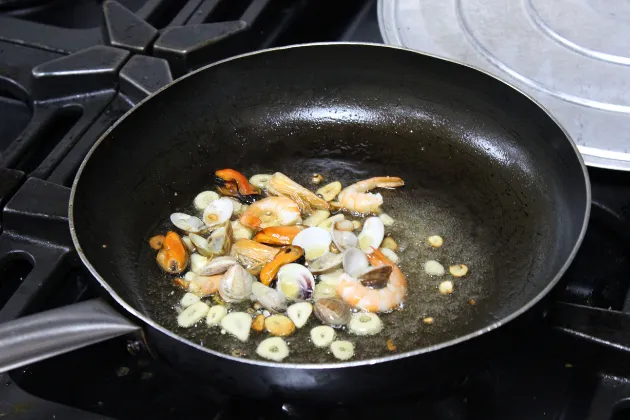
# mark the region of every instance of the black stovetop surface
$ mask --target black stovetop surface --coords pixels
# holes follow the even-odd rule
[[[0,277],[0,321],[97,296],[87,273],[76,257],[68,234],[66,209],[70,185],[78,167],[91,145],[111,124],[143,98],[176,77],[222,58],[266,47],[317,41],[380,41],[374,0],[125,0],[104,2],[93,0],[0,0]],[[480,373],[464,379],[449,392],[400,400],[382,400],[371,394],[361,406],[318,407],[287,403],[266,403],[229,395],[229,390],[215,390],[210,383],[200,384],[151,357],[140,343],[129,337],[115,339],[0,375],[0,418],[13,419],[277,419],[290,418],[313,419],[512,419],[617,420],[630,418],[630,345],[630,330],[626,312],[630,310],[628,291],[630,284],[630,174],[590,168],[593,190],[592,218],[582,248],[554,296],[559,305],[567,302],[586,314],[594,311],[607,317],[607,324],[592,326],[619,345],[615,349],[544,326],[522,332],[526,339],[511,351],[481,367]]]

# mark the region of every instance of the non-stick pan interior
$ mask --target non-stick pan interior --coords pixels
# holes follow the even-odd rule
[[[458,298],[478,297],[478,304],[465,321],[454,316],[451,327],[441,329],[433,340],[447,339],[493,323],[522,307],[549,285],[568,258],[581,233],[588,203],[585,176],[575,151],[561,129],[535,104],[502,82],[464,66],[394,48],[354,44],[333,44],[288,48],[246,56],[210,67],[179,81],[141,105],[117,125],[96,148],[80,174],[74,198],[74,223],[81,248],[96,271],[128,304],[151,317],[174,309],[156,297],[156,287],[170,293],[168,283],[148,254],[146,242],[171,212],[187,207],[196,193],[211,187],[214,170],[229,167],[249,173],[281,170],[305,183],[315,169],[344,180],[344,184],[374,175],[401,175],[407,183],[402,193],[408,207],[425,209],[410,215],[430,220],[405,221],[402,226],[417,227],[417,243],[406,244],[419,250],[407,264],[419,264],[431,255],[424,243],[426,233],[442,234],[459,250],[473,260],[471,274],[477,271],[476,284]],[[404,214],[405,204],[398,204],[396,214]]]

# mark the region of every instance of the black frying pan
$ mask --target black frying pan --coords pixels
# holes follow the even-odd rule
[[[150,349],[178,368],[199,373],[224,389],[264,398],[276,396],[329,400],[353,399],[377,389],[384,395],[430,386],[440,379],[451,377],[501,339],[499,327],[527,312],[551,290],[571,261],[583,237],[589,213],[590,193],[586,170],[574,145],[559,125],[530,98],[491,76],[457,63],[396,48],[361,44],[320,44],[276,49],[245,55],[209,66],[177,81],[153,95],[115,124],[95,145],[80,168],[72,190],[70,216],[72,236],[82,260],[129,320],[100,302],[90,302],[0,327],[0,336],[8,343],[0,363],[6,369],[142,327]],[[484,252],[483,258],[473,259],[470,282],[454,300],[427,301],[425,311],[439,311],[440,305],[456,310],[442,310],[439,329],[414,328],[398,353],[366,360],[324,364],[278,363],[233,357],[181,338],[163,314],[174,312],[166,295],[172,290],[147,251],[146,241],[169,214],[188,205],[195,194],[211,186],[213,172],[226,166],[251,173],[280,170],[302,182],[314,171],[344,177],[347,182],[374,175],[396,175],[406,179],[403,195],[413,209],[427,209],[418,222],[443,228],[461,252]],[[463,309],[448,303],[476,296],[477,305]],[[402,265],[409,270],[422,261],[414,257]],[[15,336],[6,341],[9,329]]]

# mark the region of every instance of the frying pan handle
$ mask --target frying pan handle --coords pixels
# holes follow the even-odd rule
[[[608,310],[569,303],[560,302],[555,304],[551,314],[551,321],[554,328],[573,337],[623,352],[630,352],[630,315],[620,311]]]
[[[140,330],[139,326],[133,323],[100,299],[95,299],[35,314],[0,324],[0,373],[26,365],[96,343]]]

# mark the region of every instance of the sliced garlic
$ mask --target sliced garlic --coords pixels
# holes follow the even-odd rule
[[[192,293],[185,293],[180,302],[180,304],[182,308],[186,308],[200,301],[200,297]]]
[[[318,189],[316,193],[322,197],[325,201],[330,202],[341,192],[342,186],[341,182],[335,181],[324,186]]]
[[[271,337],[262,341],[258,346],[255,352],[261,357],[278,362],[282,361],[285,358],[289,355],[289,349],[287,344],[282,338],[278,337]]]
[[[223,329],[234,336],[239,340],[243,342],[247,341],[251,329],[252,319],[250,315],[244,312],[231,312],[223,317],[220,321],[220,324]]]
[[[262,190],[266,189],[268,183],[272,176],[273,175],[265,174],[257,174],[253,176],[249,179],[249,183],[254,186],[261,189]]]
[[[313,227],[318,225],[328,218],[330,216],[330,212],[326,210],[315,210],[310,216],[305,219],[304,219],[303,223],[304,225]]]
[[[378,217],[380,218],[384,225],[389,227],[394,225],[394,219],[390,216],[385,213],[381,213]]]
[[[320,283],[317,284],[326,284],[330,285],[335,286],[337,285],[339,281],[339,277],[344,273],[344,269],[339,269],[328,273],[320,274],[319,278]]]
[[[426,273],[430,275],[439,276],[441,276],[445,274],[445,270],[443,266],[438,262],[434,260],[430,260],[425,262],[424,267]]]
[[[358,220],[353,220],[352,222],[354,230],[360,230],[362,226],[362,223]]]
[[[287,308],[287,313],[288,317],[292,320],[295,325],[295,327],[300,328],[304,326],[308,320],[313,310],[312,305],[308,302],[300,302],[292,305]]]
[[[190,271],[186,273],[183,278],[187,281],[191,282],[191,281],[195,280],[195,279],[197,276],[198,275],[191,271]]]
[[[232,202],[233,208],[233,214],[239,215],[242,214],[243,210],[242,209],[243,205],[241,202],[234,198],[230,197],[227,198]]]
[[[330,346],[331,351],[336,358],[340,360],[348,360],[353,357],[354,353],[354,346],[351,342],[347,341],[343,341],[339,340],[340,341],[333,341]]]
[[[196,196],[193,202],[194,205],[197,210],[202,211],[212,202],[220,198],[220,197],[216,192],[212,191],[203,191]]]
[[[335,229],[339,230],[340,231],[345,231],[350,232],[354,230],[354,224],[349,220],[343,220],[336,222],[334,225]]]
[[[333,328],[325,325],[321,325],[313,328],[310,332],[311,339],[313,343],[316,347],[328,347],[334,340],[335,336],[335,332]]]
[[[213,326],[218,325],[223,318],[227,315],[227,308],[222,305],[216,305],[211,307],[208,313],[206,318],[206,322],[208,326]]]
[[[429,236],[427,239],[427,241],[432,247],[439,248],[443,245],[443,239],[442,237],[437,235],[432,235],[434,236]]]
[[[354,313],[348,325],[350,332],[359,335],[363,336],[368,335],[373,335],[378,333],[383,329],[383,324],[380,318],[376,314],[372,313]]]
[[[319,227],[327,230],[331,230],[336,222],[340,221],[345,219],[345,216],[340,213],[333,216],[329,217],[318,224],[317,227]]]
[[[466,265],[462,264],[458,264],[454,265],[449,266],[449,272],[452,276],[457,277],[461,277],[465,276],[468,272],[468,268]]]
[[[441,294],[446,295],[453,293],[454,289],[454,285],[452,281],[444,281],[439,284],[439,290]]]
[[[252,239],[253,235],[253,231],[247,227],[243,225],[237,220],[231,222],[232,226],[233,235],[234,241],[241,239]]]
[[[186,328],[191,327],[204,317],[205,317],[209,310],[209,306],[203,302],[198,302],[189,306],[177,316],[178,326]]]
[[[388,248],[379,248],[380,251],[384,254],[386,258],[390,260],[391,262],[397,264],[400,259],[398,255],[392,250]]]

